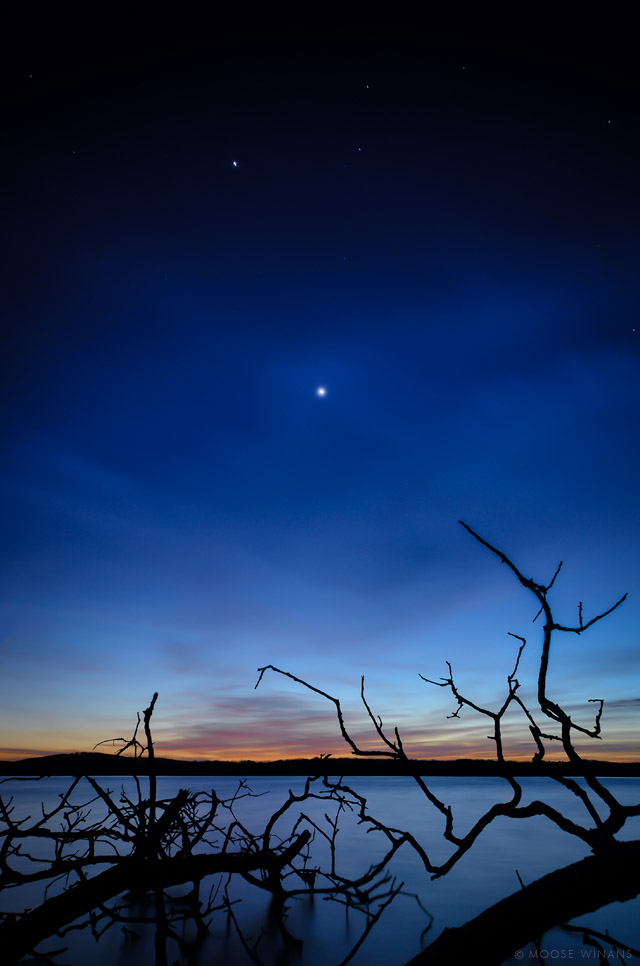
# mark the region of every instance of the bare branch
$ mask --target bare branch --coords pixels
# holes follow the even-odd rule
[[[300,678],[271,664],[258,669],[259,677],[254,689],[260,684],[265,671],[270,670],[287,677],[302,685],[309,690],[322,696],[334,704],[341,734],[343,738],[351,748],[354,755],[363,756],[374,756],[397,757],[399,753],[397,749],[387,751],[375,749],[371,750],[361,749],[350,736],[346,728],[339,699],[312,685]],[[362,696],[364,701],[364,683],[362,683]],[[369,710],[366,701],[365,706]],[[369,711],[370,717],[374,718]],[[395,747],[390,744],[391,749]]]
[[[625,593],[622,597],[617,600],[610,608],[594,617],[585,623],[583,622],[582,611],[582,602],[580,602],[579,609],[579,623],[577,627],[572,627],[563,625],[556,623],[553,624],[553,629],[569,633],[573,633],[580,634],[616,610],[628,597],[628,593]]]
[[[592,911],[609,902],[626,900],[637,895],[640,889],[640,841],[616,843],[615,848],[598,856],[591,856],[541,878],[492,906],[462,926],[446,930],[427,948],[414,957],[406,966],[439,966],[444,963],[466,961],[469,950],[491,950],[483,962],[501,963],[532,940],[558,923]]]

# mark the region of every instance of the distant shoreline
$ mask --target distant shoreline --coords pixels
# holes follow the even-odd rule
[[[406,764],[383,758],[329,758],[289,759],[274,761],[188,761],[165,758],[155,758],[155,771],[158,776],[236,776],[240,777],[263,776],[396,776],[400,775],[486,777],[509,775],[527,777],[562,775],[579,776],[588,771],[601,777],[640,777],[640,762],[617,762],[587,759],[581,767],[564,762],[509,761],[504,766],[495,760],[462,759],[454,760],[413,760]],[[0,762],[0,776],[112,776],[145,775],[149,773],[149,760],[145,757],[137,759],[105,753],[90,752],[47,756]]]

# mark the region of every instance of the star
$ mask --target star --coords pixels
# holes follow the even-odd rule
[[[239,167],[238,166],[238,161],[236,160],[232,160],[232,166],[235,168]]]
[[[327,390],[325,386],[318,386],[315,391],[316,396],[321,397],[325,397],[327,394]]]

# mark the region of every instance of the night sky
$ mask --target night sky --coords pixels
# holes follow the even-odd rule
[[[529,639],[518,678],[533,705],[541,634],[534,599],[456,521],[463,519],[542,583],[565,561],[551,598],[560,621],[575,622],[580,599],[588,617],[630,592],[622,608],[583,637],[563,635],[552,654],[549,695],[589,725],[595,698],[605,697],[604,741],[579,743],[589,755],[638,757],[640,568],[638,497],[640,137],[637,66],[629,24],[606,22],[569,29],[557,23],[447,30],[436,25],[268,25],[216,29],[198,24],[69,24],[11,24],[5,32],[3,100],[3,292],[0,645],[2,757],[88,749],[101,738],[127,734],[155,690],[157,753],[183,757],[262,758],[344,753],[330,703],[272,675],[254,692],[258,666],[274,663],[339,697],[362,744],[369,732],[359,706],[360,675],[365,673],[370,704],[418,756],[492,756],[487,724],[469,712],[447,721],[456,702],[418,678],[443,676],[449,659],[464,694],[496,705],[518,650],[509,630]],[[528,755],[527,730],[510,717],[508,754]]]

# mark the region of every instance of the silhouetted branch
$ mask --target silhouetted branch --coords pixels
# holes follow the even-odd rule
[[[35,945],[70,922],[124,891],[145,890],[152,888],[164,888],[202,879],[207,876],[222,873],[243,875],[257,869],[280,871],[307,844],[311,833],[304,831],[281,855],[273,852],[210,854],[202,854],[161,859],[138,858],[134,856],[121,857],[117,865],[47,900],[35,909],[24,914],[20,920],[0,926],[0,946],[10,962],[19,959]]]
[[[579,605],[579,622],[577,627],[571,627],[559,624],[554,620],[547,598],[547,594],[559,572],[559,566],[549,585],[538,584],[533,580],[525,577],[522,573],[506,555],[480,536],[462,520],[458,522],[480,543],[488,549],[510,568],[522,586],[534,594],[545,617],[545,623],[543,631],[543,643],[538,678],[538,703],[544,714],[561,724],[563,745],[569,760],[576,761],[580,760],[571,742],[571,730],[575,730],[592,737],[600,737],[600,719],[602,712],[602,702],[593,730],[575,724],[564,710],[556,703],[547,698],[546,688],[549,658],[553,631],[570,632],[580,634],[618,608],[627,597],[626,593],[608,609],[585,623],[582,616],[582,601]]]
[[[340,701],[333,696],[289,672],[271,665],[258,668],[259,676],[254,689],[258,688],[266,671],[270,670],[287,677],[311,691],[317,693],[333,703],[335,707],[339,727],[343,738],[351,748],[353,754],[360,756],[373,756],[398,757],[402,754],[399,749],[381,733],[382,723],[378,724],[373,717],[364,697],[364,677],[362,678],[361,691],[362,699],[366,709],[383,741],[389,747],[389,751],[376,749],[372,750],[361,749],[352,738],[346,729]]]
[[[214,792],[192,794],[184,788],[168,800],[158,799],[154,767],[150,771],[148,796],[144,796],[136,775],[137,800],[121,791],[120,800],[93,778],[75,779],[54,808],[43,808],[41,818],[15,818],[13,799],[0,797],[0,886],[19,888],[40,883],[46,886],[43,902],[20,915],[0,915],[0,943],[5,961],[15,962],[53,933],[60,935],[88,925],[96,939],[117,922],[127,929],[135,923],[155,922],[156,964],[168,963],[167,944],[173,941],[185,957],[194,943],[185,939],[179,925],[187,916],[195,923],[200,939],[207,931],[206,915],[224,908],[230,921],[238,925],[227,890],[223,903],[216,905],[214,899],[201,909],[197,896],[202,879],[226,874],[229,883],[236,876],[272,894],[272,912],[284,942],[297,944],[285,924],[287,902],[312,890],[326,898],[338,897],[351,909],[366,916],[365,936],[399,890],[387,884],[382,862],[355,879],[341,875],[337,868],[336,847],[340,815],[359,806],[349,789],[338,784],[317,786],[318,778],[308,778],[300,795],[292,793],[272,814],[261,833],[251,832],[234,812],[238,802],[254,795],[242,781],[230,799],[222,800]],[[302,803],[314,800],[337,806],[336,816],[324,815],[329,825],[330,869],[308,869],[309,844],[319,825],[299,810]],[[156,911],[151,918],[128,913],[128,906],[115,900],[124,891],[145,892],[153,896]],[[193,883],[189,911],[177,909],[166,889],[188,882]],[[54,847],[53,859],[26,854],[21,844],[32,839]],[[147,741],[145,749],[153,762],[153,743],[150,722],[157,697],[156,693],[142,717]],[[70,799],[85,779],[93,797],[80,803]],[[281,836],[276,830],[293,810],[299,813],[287,835]],[[106,818],[90,822],[91,806],[98,801],[106,810]],[[48,897],[50,885],[63,883],[63,892]],[[221,809],[230,817],[219,823],[217,816]],[[51,828],[51,821],[63,819],[62,828]],[[258,940],[246,949],[256,956]],[[35,870],[25,869],[25,862],[35,864]],[[137,755],[135,732],[131,745]]]
[[[377,910],[372,914],[367,916],[366,926],[361,935],[346,957],[342,960],[339,966],[346,966],[356,954],[387,907],[402,891],[404,883],[402,883],[398,886],[393,885],[384,899],[379,905]]]
[[[432,944],[409,961],[408,966],[439,966],[444,963],[466,961],[470,951],[477,966],[497,966],[536,937],[559,923],[593,911],[611,902],[631,899],[640,892],[640,841],[617,843],[608,851],[590,857],[546,875],[492,906],[462,926],[444,931]]]
[[[147,743],[147,754],[150,762],[149,779],[149,825],[152,830],[155,823],[155,816],[157,787],[154,760],[154,750],[150,726],[150,722],[158,695],[156,691],[153,695],[150,705],[144,710],[143,715],[145,735]]]
[[[142,755],[146,749],[137,739],[137,734],[141,721],[140,714],[138,711],[136,725],[131,739],[126,739],[122,737],[117,737],[103,740],[95,744],[92,750],[106,744],[114,744],[117,742],[122,742],[122,747],[114,754],[120,755],[132,746],[134,750],[134,757]]]
[[[526,644],[526,639],[509,632],[511,636],[517,638],[521,643],[512,672],[507,677],[508,692],[503,704],[499,710],[495,712],[480,706],[460,693],[454,681],[452,669],[450,662],[446,661],[449,672],[449,677],[434,681],[421,674],[418,675],[424,682],[440,687],[448,687],[458,702],[457,709],[446,717],[450,718],[459,717],[463,707],[467,706],[479,713],[491,718],[494,724],[494,734],[488,737],[496,743],[496,754],[499,761],[504,762],[503,744],[501,729],[501,720],[511,703],[515,701],[523,710],[535,730],[535,734],[539,736],[540,732],[531,715],[516,693],[520,685],[515,676],[517,671],[522,653]]]

